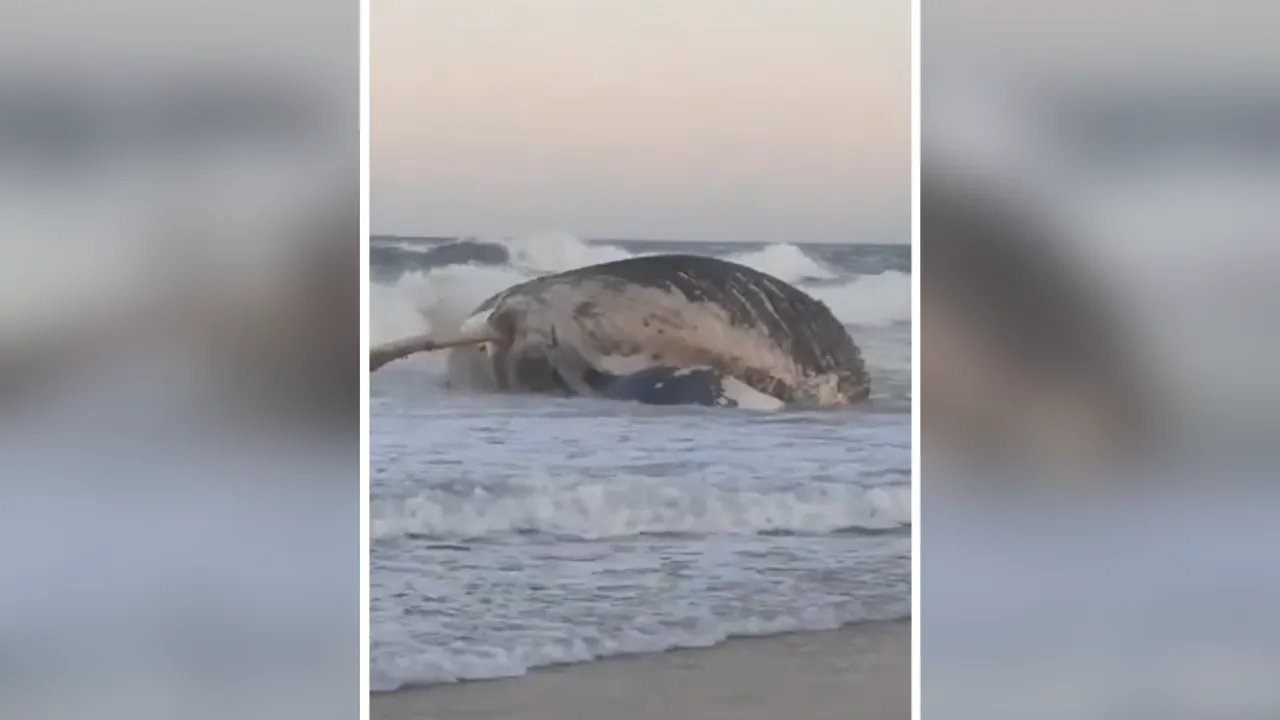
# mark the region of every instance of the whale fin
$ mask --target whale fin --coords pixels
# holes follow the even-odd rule
[[[486,326],[461,335],[438,337],[431,335],[420,335],[386,343],[371,349],[369,371],[375,371],[388,363],[415,353],[493,342],[502,339],[496,331]]]

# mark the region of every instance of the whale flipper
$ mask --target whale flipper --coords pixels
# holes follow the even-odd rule
[[[420,335],[385,343],[370,350],[369,370],[374,371],[391,362],[416,353],[429,352],[436,350],[474,345],[501,340],[501,336],[491,329],[485,327],[472,330],[471,332],[455,336],[438,337],[431,335]]]

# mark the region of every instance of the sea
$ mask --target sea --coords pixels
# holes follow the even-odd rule
[[[620,401],[450,391],[441,355],[421,355],[388,365],[370,378],[371,540],[370,644],[372,690],[517,676],[543,666],[715,645],[729,638],[832,629],[910,617],[911,495],[911,258],[908,244],[718,244],[699,242],[585,240],[561,232],[511,239],[371,237],[371,342],[375,344],[430,330],[454,327],[488,296],[528,277],[634,256],[682,251],[728,258],[796,285],[828,305],[864,351],[874,385],[869,405],[848,410],[758,412],[718,408],[655,407]]]

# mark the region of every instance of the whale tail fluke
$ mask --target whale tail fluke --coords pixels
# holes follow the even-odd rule
[[[372,372],[391,362],[416,353],[480,344],[499,340],[500,336],[490,328],[482,328],[475,332],[455,336],[437,337],[429,334],[410,337],[386,343],[371,349],[369,369]]]

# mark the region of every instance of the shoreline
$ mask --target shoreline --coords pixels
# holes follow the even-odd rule
[[[607,717],[613,720],[638,720],[661,717],[738,720],[774,720],[783,716],[796,720],[904,720],[910,717],[911,619],[857,624],[833,630],[733,638],[709,648],[677,649],[659,653],[605,658],[590,662],[540,667],[518,677],[400,688],[394,691],[370,693],[372,720],[554,720]]]

